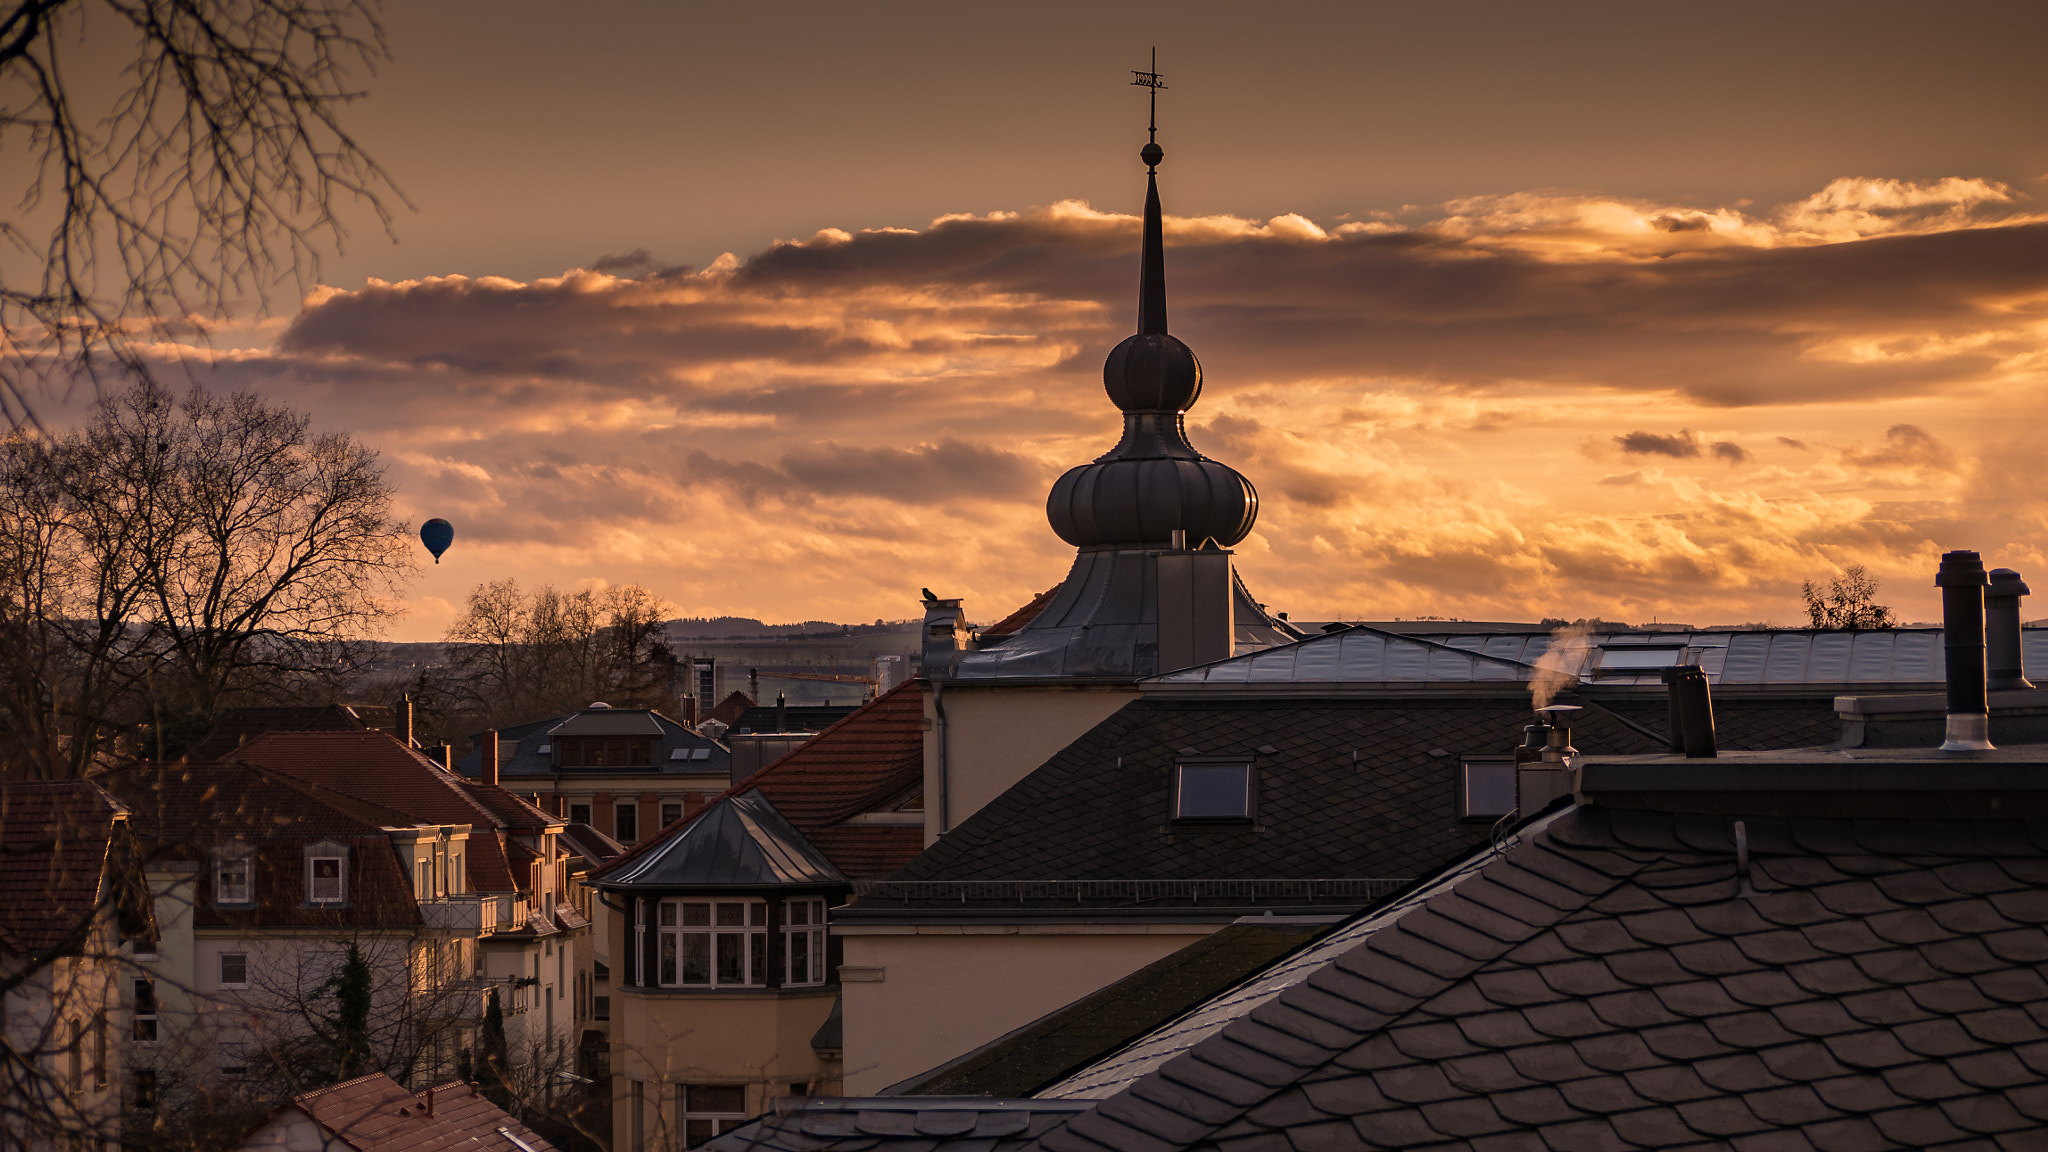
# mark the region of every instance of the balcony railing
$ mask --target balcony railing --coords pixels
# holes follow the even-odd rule
[[[1278,903],[1356,906],[1386,897],[1413,882],[1406,878],[1329,878],[1321,879],[1204,879],[961,881],[855,881],[856,898],[898,902],[907,906],[1037,906],[1122,907],[1146,905],[1179,906],[1241,906]]]
[[[497,930],[499,897],[472,893],[447,896],[419,901],[421,915],[427,927],[465,933],[486,934]]]

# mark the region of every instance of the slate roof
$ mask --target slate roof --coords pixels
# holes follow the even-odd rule
[[[881,1095],[983,1095],[1025,1098],[1155,1029],[1305,945],[1332,926],[1335,917],[1262,917],[1245,917],[1097,991],[947,1063],[882,1090]]]
[[[1894,1148],[2013,1149],[2038,1147],[2048,1115],[2048,811],[2039,748],[2031,762],[2008,754],[1974,772],[2028,819],[1919,819],[1940,806],[1944,766],[1922,751],[1918,763],[1871,767],[1808,755],[1836,794],[1871,808],[1861,820],[1798,814],[1797,793],[1768,787],[1797,757],[1759,757],[1743,786],[1714,793],[1726,814],[1702,814],[1677,792],[1667,810],[1587,802],[1525,823],[1500,850],[1481,849],[1395,901],[1046,1092],[1099,1103],[1041,1142],[1047,1152],[1195,1148],[1606,1149],[1871,1150]],[[1915,778],[1906,791],[1885,794],[1855,779],[1871,771]],[[1743,878],[1732,817],[1743,819],[1749,875]],[[1694,762],[1692,787],[1711,777],[1714,765]]]
[[[993,1100],[983,1097],[920,1097],[899,1101],[886,1098],[848,1099],[823,1097],[779,1099],[771,1113],[700,1146],[713,1152],[812,1152],[825,1146],[868,1152],[930,1152],[937,1145],[987,1152],[1018,1152],[1086,1106],[1082,1103],[1054,1100]]]
[[[1531,716],[1526,693],[1490,697],[1435,696],[1426,701],[1372,697],[1200,699],[1140,697],[1087,732],[837,916],[853,918],[924,906],[963,908],[958,896],[924,898],[898,882],[991,880],[1384,879],[1422,876],[1447,857],[1487,839],[1492,821],[1461,821],[1456,811],[1461,756],[1511,754]],[[1250,756],[1258,769],[1260,821],[1253,827],[1177,831],[1169,822],[1172,767],[1187,752]],[[1585,752],[1655,752],[1663,745],[1594,706],[1575,723],[1573,740]],[[1221,904],[1255,909],[1315,904],[1285,888]],[[986,905],[1076,905],[1073,896],[1048,893],[1039,898],[989,895]],[[1340,900],[1340,906],[1360,907],[1378,888]]]
[[[484,1149],[511,1152],[518,1147],[503,1135],[509,1131],[523,1145],[538,1152],[552,1152],[555,1146],[487,1100],[473,1085],[456,1081],[433,1089],[433,1115],[427,1116],[425,1094],[415,1094],[380,1072],[374,1074],[294,1097],[277,1115],[296,1108],[314,1119],[340,1146],[365,1152],[461,1152]]]
[[[1353,624],[1294,643],[1159,676],[1147,682],[1152,687],[1326,683],[1365,684],[1513,680],[1512,669],[1546,662],[1590,685],[1661,690],[1661,668],[1677,664],[1698,664],[1717,689],[1744,691],[1907,688],[1944,682],[1945,669],[1940,628],[1834,631],[1795,629],[1703,632],[1688,630],[1577,635],[1537,631],[1434,632],[1424,636]],[[2048,668],[2048,629],[2027,629],[2021,637],[2028,665]]]
[[[674,832],[663,836],[654,848],[638,854],[630,863],[606,871],[603,882],[605,888],[703,888],[817,884],[846,885],[846,878],[793,828],[756,787],[741,794],[722,797]]]
[[[579,774],[608,775],[627,773],[710,775],[730,777],[730,754],[724,745],[652,709],[588,709],[499,729],[500,782],[515,778],[560,776],[567,781]],[[554,742],[557,732],[569,735],[656,736],[649,766],[558,767],[554,761]],[[477,779],[481,764],[480,745],[455,761],[456,772],[468,779]]]
[[[623,853],[626,848],[614,839],[588,824],[570,823],[563,828],[559,841],[564,848],[578,855],[589,865],[593,867],[607,862]]]
[[[44,950],[64,943],[90,915],[100,899],[118,825],[128,818],[124,806],[97,785],[82,781],[0,783],[0,949],[19,954]]]
[[[838,705],[789,705],[780,710],[772,704],[751,705],[730,723],[730,734],[765,734],[783,731],[796,732],[814,732],[821,731],[856,711],[858,706]]]

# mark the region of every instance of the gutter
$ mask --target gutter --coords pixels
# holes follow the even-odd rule
[[[937,813],[940,836],[950,831],[947,749],[948,738],[943,700],[943,681],[934,679],[932,683],[932,695],[935,718],[937,789]]]

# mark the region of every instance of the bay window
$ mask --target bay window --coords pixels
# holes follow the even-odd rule
[[[765,987],[769,962],[766,901],[756,899],[719,901],[665,900],[659,904],[656,984],[663,986],[700,987]]]
[[[785,901],[784,951],[785,983],[793,986],[821,984],[825,982],[826,954],[825,900],[815,898],[798,898]]]

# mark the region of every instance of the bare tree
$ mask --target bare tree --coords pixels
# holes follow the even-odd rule
[[[58,438],[22,429],[0,445],[0,684],[7,753],[44,779],[81,775],[146,724],[159,736],[182,717],[199,729],[228,702],[314,693],[345,664],[351,643],[372,634],[397,611],[397,594],[413,568],[408,525],[392,517],[390,488],[375,453],[346,435],[312,435],[305,416],[248,394],[218,396],[197,388],[179,402],[154,383],[144,382],[103,399],[85,428]],[[176,747],[135,748],[160,755]]]
[[[673,660],[662,634],[669,608],[656,595],[635,584],[565,594],[547,584],[527,595],[510,579],[473,587],[464,611],[446,632],[453,693],[459,698],[461,711],[477,722],[500,725],[582,707],[597,700],[628,707],[673,707],[668,678]]]
[[[340,122],[342,109],[361,95],[352,76],[373,70],[388,54],[375,0],[18,0],[0,15],[0,169],[19,176],[18,214],[0,230],[0,409],[15,423],[33,419],[31,392],[38,382],[97,379],[108,364],[147,377],[145,342],[179,334],[204,336],[200,319],[228,314],[246,293],[261,302],[278,281],[316,276],[318,249],[343,241],[342,210],[357,201],[389,231],[387,199],[403,197]],[[125,65],[109,99],[93,99],[92,72],[113,56]],[[107,47],[122,36],[129,46],[115,55]]]
[[[1863,564],[1852,564],[1824,588],[1812,581],[1803,582],[1802,595],[1812,628],[1820,629],[1877,629],[1895,627],[1896,619],[1892,608],[1875,603],[1879,582],[1868,574]]]

